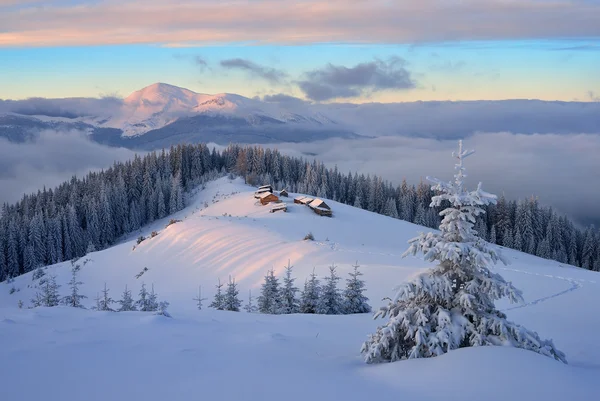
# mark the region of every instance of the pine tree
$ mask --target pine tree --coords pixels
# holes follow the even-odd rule
[[[104,287],[102,291],[102,295],[99,299],[97,310],[102,311],[109,311],[114,312],[114,309],[111,308],[111,306],[114,302],[114,301],[108,294],[109,291],[105,282]]]
[[[316,314],[317,312],[321,290],[320,282],[317,277],[313,268],[313,270],[309,279],[305,281],[304,288],[301,295],[300,309],[300,313],[311,314]]]
[[[69,284],[71,291],[70,295],[66,296],[62,299],[62,303],[67,306],[75,307],[80,308],[84,308],[80,300],[88,298],[84,295],[79,294],[79,287],[84,282],[78,281],[77,276],[79,270],[77,266],[72,269],[72,277],[68,284]]]
[[[230,277],[226,292],[225,291],[223,309],[228,311],[232,311],[239,312],[242,303],[238,296],[239,292],[235,280]]]
[[[132,311],[136,311],[135,301],[133,300],[131,291],[129,290],[128,289],[127,284],[121,298],[119,301],[116,301],[120,304],[120,308],[117,310],[120,312]]]
[[[489,241],[492,244],[496,244],[497,242],[496,226],[494,225],[493,224],[490,230]]]
[[[58,306],[60,302],[60,298],[58,290],[61,286],[56,283],[56,275],[50,275],[45,281],[42,287],[41,293],[36,293],[35,297],[32,301],[33,306],[36,307],[40,306],[47,307],[53,307]]]
[[[265,277],[265,280],[261,288],[261,295],[259,296],[257,301],[258,305],[258,310],[260,313],[273,314],[277,314],[281,309],[281,301],[279,283],[278,279],[274,276],[274,271],[270,270]]]
[[[223,285],[220,281],[220,279],[219,278],[217,286],[216,284],[217,291],[213,300],[213,301],[209,306],[210,308],[214,308],[218,310],[224,310],[224,294],[222,293],[222,289]]]
[[[399,218],[399,216],[395,200],[391,197],[389,197],[386,203],[385,209],[384,212],[385,215],[394,218]]]
[[[207,298],[203,298],[202,295],[201,290],[201,286],[199,286],[198,289],[198,296],[192,300],[196,301],[198,310],[201,310],[203,305],[203,301],[207,300]]]
[[[253,303],[253,298],[251,292],[251,290],[249,290],[249,296],[248,301],[244,307],[244,310],[249,313],[255,313],[257,310],[256,306]]]
[[[139,298],[136,302],[137,309],[140,311],[145,312],[151,311],[152,306],[149,297],[150,294],[147,291],[144,283],[142,283],[141,288],[139,294]]]
[[[344,307],[342,295],[337,287],[337,283],[340,279],[336,272],[336,265],[329,266],[330,275],[324,279],[324,283],[317,306],[317,313],[322,314],[342,314],[344,311]]]
[[[478,238],[473,227],[477,216],[484,212],[481,206],[496,203],[496,197],[483,191],[480,183],[475,191],[468,192],[463,188],[464,173],[463,160],[474,151],[464,151],[460,140],[458,153],[453,155],[457,159],[455,181],[448,183],[435,179],[427,178],[436,184],[433,189],[441,193],[432,198],[431,206],[439,206],[443,203],[451,204],[442,213],[441,233],[423,233],[409,241],[410,246],[403,256],[423,253],[428,262],[438,261],[438,265],[407,283],[401,285],[395,298],[377,313],[375,317],[389,317],[389,321],[381,327],[363,344],[362,351],[368,363],[437,356],[454,349],[471,346],[508,344],[536,352],[566,362],[564,354],[556,349],[550,340],[543,340],[535,333],[507,320],[504,314],[495,308],[494,301],[507,296],[511,302],[522,301],[522,293],[499,275],[490,271],[488,265],[504,260],[498,249]]]
[[[170,313],[167,310],[168,306],[169,308],[170,303],[166,301],[162,301],[157,304],[154,315],[159,315],[167,317],[171,317]]]
[[[360,267],[356,261],[353,272],[349,272],[350,278],[346,279],[347,285],[343,293],[344,301],[344,313],[348,314],[363,313],[367,313],[371,312],[371,308],[368,303],[368,299],[363,293],[365,289],[365,282],[358,277],[363,275],[358,269]]]
[[[154,290],[154,286],[152,283],[151,290],[151,291],[148,296],[148,303],[147,310],[153,312],[158,311],[159,307],[159,303],[157,299],[158,297]]]
[[[299,310],[299,304],[296,295],[298,291],[298,288],[294,286],[295,278],[292,278],[292,271],[293,267],[288,259],[288,263],[285,267],[285,275],[283,279],[283,286],[281,290],[281,308],[280,313],[284,314],[288,314],[297,313]]]

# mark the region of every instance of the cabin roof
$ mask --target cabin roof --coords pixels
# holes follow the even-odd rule
[[[261,189],[272,189],[272,186],[270,185],[263,185],[259,187],[259,191]]]
[[[259,195],[260,200],[261,199],[263,199],[269,196],[272,196],[277,197],[277,196],[269,192],[264,192]]]
[[[324,210],[330,210],[330,207],[322,200],[318,198],[316,198],[310,202],[309,205],[312,208],[318,208]]]

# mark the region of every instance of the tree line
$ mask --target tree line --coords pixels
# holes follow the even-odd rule
[[[53,189],[44,189],[32,194],[26,194],[16,204],[3,204],[0,220],[0,280],[6,280],[47,265],[83,256],[89,252],[111,246],[122,236],[136,231],[144,225],[184,208],[184,194],[201,183],[228,173],[242,176],[250,184],[269,184],[295,192],[321,197],[432,228],[438,227],[441,221],[439,214],[443,206],[429,207],[434,193],[428,184],[408,185],[405,179],[400,185],[394,185],[380,176],[340,172],[337,167],[328,168],[321,162],[282,154],[278,151],[249,146],[231,145],[221,151],[211,150],[204,144],[172,146],[169,151],[153,152],[126,162],[117,162],[106,170],[90,173],[82,178],[75,177]],[[484,207],[486,214],[477,221],[476,229],[481,236],[492,243],[592,270],[600,271],[600,233],[593,227],[581,229],[565,216],[560,215],[550,207],[542,206],[536,197],[514,202],[501,197],[497,204]]]

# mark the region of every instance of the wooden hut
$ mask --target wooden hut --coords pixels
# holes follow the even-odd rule
[[[315,212],[315,213],[321,216],[323,216],[332,217],[332,213],[331,208],[322,200],[317,198],[313,200],[307,205]]]
[[[269,203],[274,202],[278,202],[279,198],[274,194],[269,192],[265,192],[261,194],[260,194],[259,198],[258,198],[262,205],[266,205]]]
[[[257,191],[255,192],[254,197],[258,199],[259,198],[261,194],[268,193],[272,193],[273,191],[273,189],[271,185],[264,185],[260,187],[259,187]]]
[[[287,190],[286,189],[282,189],[280,192],[280,197],[288,197],[289,195]]]
[[[287,207],[285,203],[281,203],[273,207],[270,211],[272,213],[276,213],[274,212],[280,211],[287,212]]]

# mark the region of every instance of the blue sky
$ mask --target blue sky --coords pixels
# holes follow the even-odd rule
[[[164,82],[206,93],[232,92],[251,97],[279,93],[322,101],[381,102],[426,100],[462,100],[527,98],[590,101],[600,97],[600,28],[592,20],[600,14],[598,2],[573,0],[550,7],[537,0],[527,0],[521,3],[490,0],[460,2],[428,0],[418,4],[409,2],[390,3],[385,1],[319,2],[311,0],[290,3],[255,0],[251,9],[244,9],[250,2],[178,1],[179,9],[159,0],[87,1],[31,1],[0,0],[0,99],[21,99],[30,97],[123,96],[155,82]],[[324,98],[313,95],[300,82],[330,86],[341,74],[354,74]],[[267,79],[260,73],[268,70],[283,77],[275,81]],[[373,84],[377,77],[396,79],[393,83]],[[227,68],[220,64],[225,60],[237,60],[236,67]],[[299,17],[281,23],[293,11]],[[561,22],[548,25],[562,14]],[[402,20],[409,11],[413,18]],[[340,86],[347,85],[357,90],[348,90]],[[372,76],[357,77],[363,72]]]

